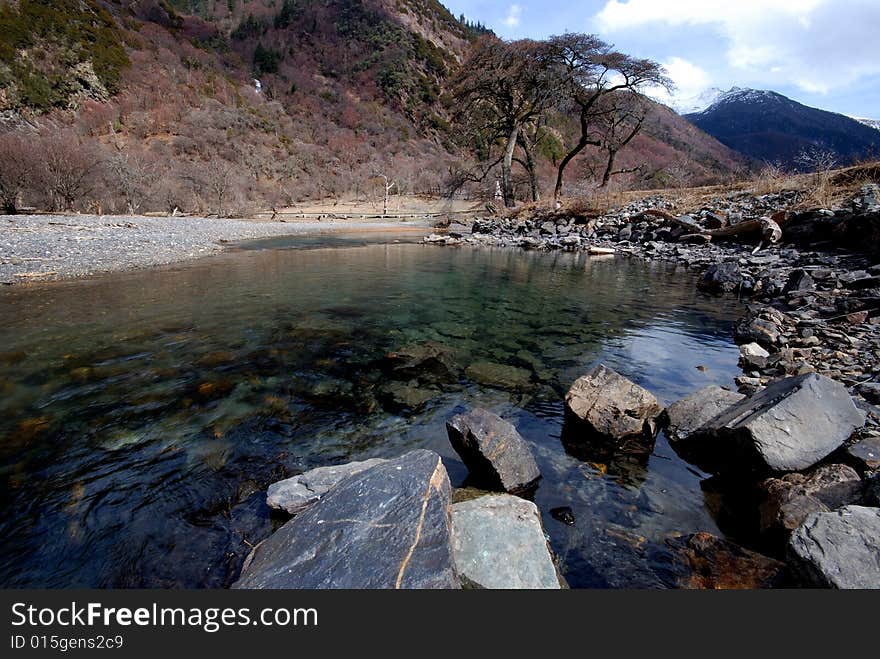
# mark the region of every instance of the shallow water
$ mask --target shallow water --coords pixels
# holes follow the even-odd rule
[[[0,587],[222,587],[234,582],[247,551],[282,522],[265,508],[265,488],[273,481],[316,466],[428,447],[442,454],[454,485],[465,483],[466,471],[446,441],[444,420],[472,405],[486,406],[512,421],[533,447],[544,477],[534,497],[571,586],[661,587],[671,585],[666,537],[703,529],[720,535],[699,483],[704,476],[677,458],[661,434],[650,456],[593,454],[565,448],[562,398],[571,382],[600,360],[653,391],[665,404],[706,384],[732,385],[738,353],[731,339],[736,303],[703,297],[686,271],[613,257],[428,247],[374,234],[370,236],[274,240],[180,267],[0,290],[0,473],[3,477],[0,564]],[[406,380],[390,380],[386,353],[428,344],[450,358],[448,372],[409,373]],[[549,511],[568,505],[576,521],[569,527]]]

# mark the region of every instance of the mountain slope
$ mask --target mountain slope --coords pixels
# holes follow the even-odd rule
[[[843,115],[808,107],[775,92],[735,88],[721,96],[708,108],[702,112],[685,115],[686,119],[731,148],[751,157],[769,162],[777,161],[786,166],[796,166],[799,154],[805,150],[818,149],[833,152],[841,165],[880,153],[880,132]]]
[[[40,148],[29,151],[74,153],[91,166],[76,207],[107,212],[181,209],[196,212],[235,212],[345,196],[363,198],[377,194],[377,175],[388,175],[402,194],[443,194],[451,167],[468,156],[455,145],[455,131],[440,100],[445,84],[484,27],[455,19],[437,0],[14,0],[0,0],[0,28],[11,37],[0,44],[0,134],[21,135],[25,145],[40,139]],[[619,156],[621,167],[642,166],[630,185],[655,186],[674,175],[701,181],[715,180],[742,166],[734,153],[659,105],[641,135]],[[58,205],[45,181],[34,179],[22,203],[46,208]],[[553,154],[540,167],[548,186],[553,173]],[[494,192],[492,179],[474,187],[469,193]]]

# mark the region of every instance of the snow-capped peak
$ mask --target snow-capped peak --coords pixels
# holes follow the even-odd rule
[[[704,112],[714,106],[731,101],[754,103],[759,103],[769,100],[775,96],[774,92],[747,88],[733,87],[727,91],[723,91],[717,88],[712,88],[691,99],[681,101],[673,107],[679,114],[695,114]]]
[[[880,120],[864,118],[852,116],[849,118],[851,118],[860,123],[875,129],[880,130]]]

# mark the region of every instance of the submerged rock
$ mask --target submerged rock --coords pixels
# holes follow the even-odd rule
[[[600,438],[614,442],[638,436],[653,438],[656,428],[655,420],[662,409],[654,395],[604,365],[600,365],[576,381],[569,390],[565,398],[566,415],[568,420]]]
[[[541,476],[530,448],[514,426],[493,413],[481,408],[476,408],[468,412],[455,416],[446,423],[449,440],[477,482],[491,489],[498,489],[508,492],[519,492],[529,489]]]
[[[453,549],[456,566],[464,584],[481,588],[504,589],[558,589],[562,586],[543,529],[539,512],[534,503],[512,495],[491,495],[454,504],[452,508]]]
[[[449,382],[457,379],[457,369],[453,350],[445,346],[431,342],[407,345],[387,354],[382,362],[383,369],[392,379],[407,381],[413,379],[418,379],[430,382]]]
[[[320,467],[270,485],[267,492],[267,504],[272,508],[285,511],[291,514],[296,514],[317,501],[332,488],[347,477],[352,476],[372,467],[385,462],[384,459],[375,458],[363,461],[355,461],[340,465]]]
[[[736,544],[705,532],[699,532],[668,540],[666,544],[672,549],[674,558],[675,586],[687,589],[755,589],[779,587],[785,584],[786,572],[785,563],[746,549]]]
[[[255,548],[246,561],[240,579],[232,586],[239,589],[384,588],[458,588],[459,582],[452,556],[450,521],[450,483],[439,455],[425,450],[416,450],[345,479]]]
[[[776,471],[799,471],[810,467],[839,447],[854,431],[865,424],[865,413],[857,408],[843,385],[824,376],[810,373],[780,380],[748,399],[741,401],[707,423],[698,434],[709,439],[689,443],[688,449],[701,463],[711,465],[710,471],[723,471],[740,468]]]
[[[826,512],[845,505],[858,502],[861,496],[862,483],[858,474],[850,467],[840,464],[822,465],[810,474],[795,473],[765,480],[760,487],[764,494],[763,500],[760,506],[760,523],[762,533],[774,533],[786,537],[803,522],[810,513],[819,512]]]
[[[485,361],[474,363],[467,367],[465,373],[468,378],[478,383],[497,388],[516,391],[530,387],[531,371],[514,366]]]
[[[663,420],[667,427],[667,435],[671,442],[686,438],[696,431],[709,421],[746,397],[741,394],[732,392],[715,385],[709,385],[668,406],[663,415]]]
[[[800,584],[807,586],[847,589],[880,589],[880,509],[860,506],[846,506],[833,512],[812,513],[794,532],[789,541],[787,553],[788,563]]]

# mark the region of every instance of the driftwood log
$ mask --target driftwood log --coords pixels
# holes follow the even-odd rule
[[[750,234],[754,233],[760,236],[761,240],[772,243],[780,242],[782,235],[782,226],[789,218],[788,211],[780,211],[769,217],[765,217],[755,220],[747,220],[731,226],[715,229],[705,229],[693,220],[678,217],[659,209],[649,209],[637,215],[632,219],[648,216],[659,217],[671,223],[688,229],[689,233],[681,237],[679,241],[694,242],[701,240],[705,242],[715,238],[725,238]],[[695,236],[704,236],[707,238],[700,239]]]

